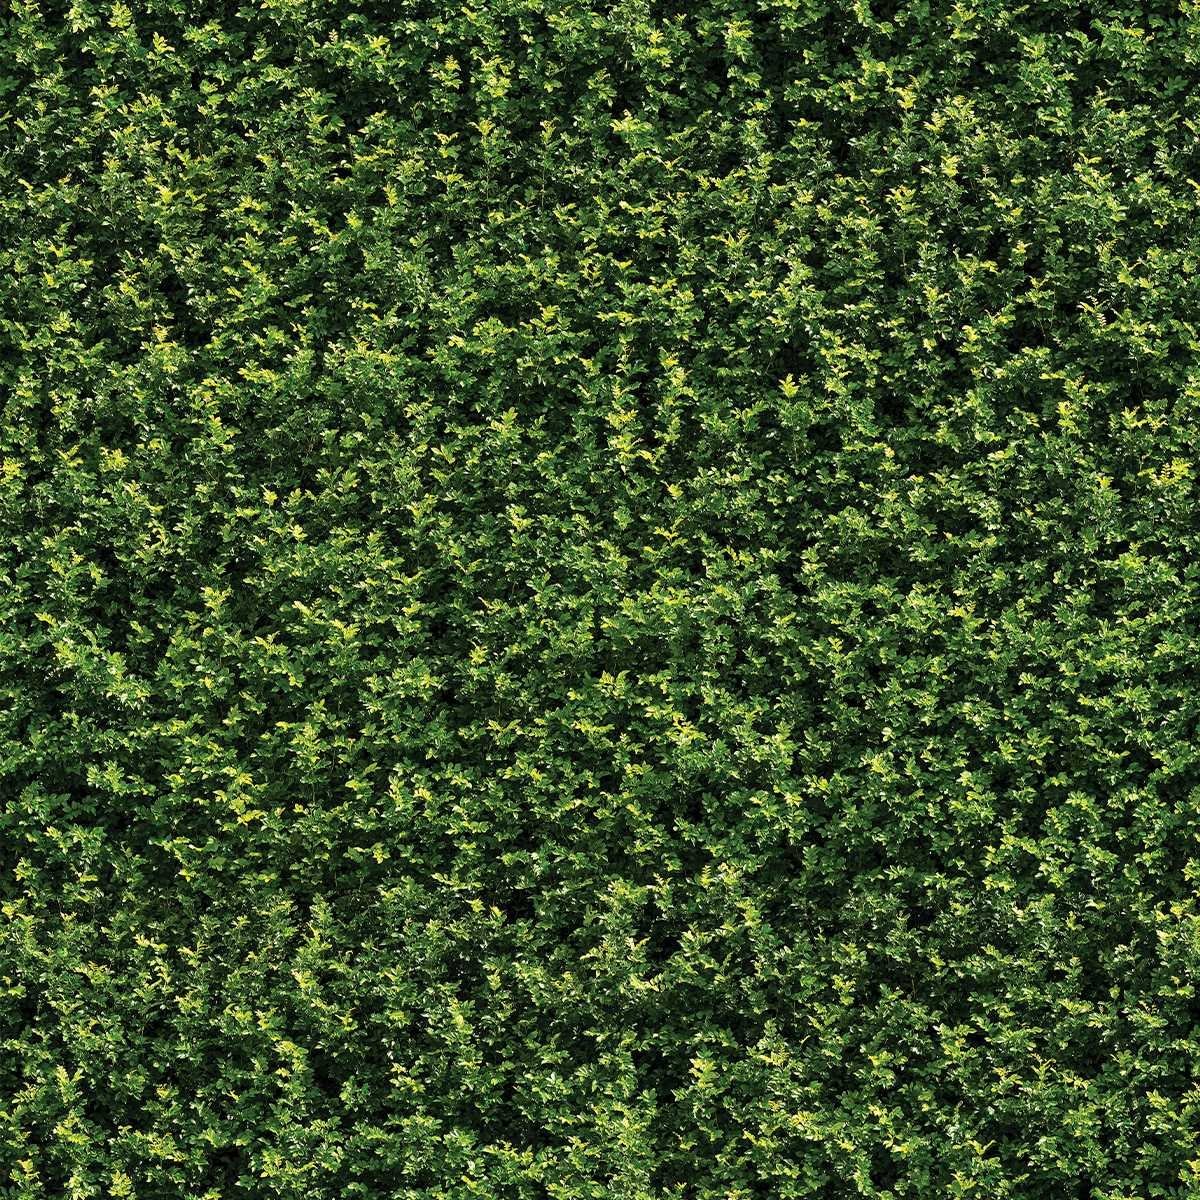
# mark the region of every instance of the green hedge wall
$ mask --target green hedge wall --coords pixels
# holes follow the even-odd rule
[[[1140,1200],[1200,1197],[1200,637],[1200,3],[890,0],[260,0],[10,1],[0,16],[0,1190],[3,1200],[479,1200]]]

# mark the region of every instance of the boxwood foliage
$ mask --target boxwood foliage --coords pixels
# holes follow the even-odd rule
[[[1200,1196],[1200,1007],[1197,438],[1200,433],[1200,8],[1195,1],[833,0],[246,0],[10,0],[0,24],[0,1195],[6,1199],[789,1200],[851,1197],[1124,1200]]]

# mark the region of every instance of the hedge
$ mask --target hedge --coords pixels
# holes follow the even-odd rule
[[[0,1190],[3,1200],[823,1200],[1140,1200],[1200,1197],[1200,675],[1200,519],[1200,4],[989,0],[256,0],[11,0],[0,19]]]

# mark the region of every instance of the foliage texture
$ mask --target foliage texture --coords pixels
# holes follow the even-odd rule
[[[370,1200],[932,1200],[1143,1200],[1200,1196],[1200,692],[1196,680],[1200,585],[1200,9],[1194,1],[684,0],[258,0],[12,1],[0,17],[0,1190],[3,1200]]]

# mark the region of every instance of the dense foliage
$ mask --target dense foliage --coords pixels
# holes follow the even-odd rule
[[[1200,5],[1046,0],[684,0],[260,1],[12,0],[0,36],[0,1198],[582,1200],[978,1197],[997,1200],[1139,1200],[1200,1195],[1200,691],[1196,671],[1200,591]]]

